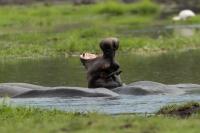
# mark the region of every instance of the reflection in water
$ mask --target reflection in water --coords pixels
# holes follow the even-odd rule
[[[180,36],[189,37],[195,35],[197,33],[199,33],[200,29],[200,25],[170,25],[168,26],[156,26],[152,28],[151,26],[151,28],[147,28],[140,30],[121,29],[120,30],[124,35],[128,36],[132,36],[137,37],[146,36],[154,38],[158,38],[162,36],[166,37],[170,37],[175,35],[176,37],[177,35]]]
[[[174,28],[174,34],[180,35],[186,37],[190,37],[194,35],[196,30],[194,29],[189,28],[185,27],[187,28]]]
[[[121,66],[122,71],[122,80],[126,83],[130,83],[136,81],[147,80],[159,82],[168,84],[183,83],[195,83],[200,84],[200,64],[199,59],[200,57],[199,50],[191,51],[180,53],[176,53],[164,54],[157,56],[142,56],[131,54],[122,54],[117,56],[117,59]],[[23,82],[41,85],[50,86],[80,86],[87,87],[86,74],[85,70],[79,60],[79,57],[72,57],[70,58],[57,58],[33,59],[22,59],[14,61],[15,60],[8,61],[0,60],[0,82]]]
[[[168,26],[163,29],[167,30],[171,30],[173,33],[173,35],[176,35],[186,37],[190,37],[194,35],[199,32],[200,28],[200,25],[180,25],[176,26]]]
[[[168,84],[185,83],[195,83],[199,84],[200,82],[200,64],[199,60],[200,56],[199,50],[194,51],[190,49],[190,51],[179,53],[163,54],[159,56],[149,57],[136,56],[132,55],[132,56],[127,55],[127,56],[124,55],[119,58],[122,68],[123,72],[122,77],[125,82],[128,83],[135,81],[146,80],[154,81]],[[128,61],[128,64],[124,63]]]
[[[200,84],[200,64],[199,60],[200,56],[200,50],[191,51],[180,53],[176,53],[164,54],[157,56],[151,56],[147,57],[130,54],[121,54],[117,56],[117,59],[121,65],[123,71],[122,78],[125,83],[129,83],[134,81],[147,80],[170,84],[181,83],[195,83]],[[74,57],[70,58],[55,58],[35,59],[5,60],[0,60],[0,82],[24,82],[48,86],[87,86],[86,79],[86,75],[85,71],[80,62],[78,57]],[[53,108],[57,108],[62,109],[68,111],[79,111],[83,112],[88,111],[95,111],[108,113],[113,114],[117,113],[146,112],[152,113],[162,106],[168,103],[181,102],[194,100],[196,101],[200,101],[199,94],[190,94],[186,95],[182,95],[176,96],[166,95],[134,96],[122,95],[117,99],[95,98],[75,98],[71,99],[51,98],[41,98],[19,99],[11,99],[11,103],[19,105],[31,105],[41,107]]]
[[[56,58],[34,59],[22,59],[14,61],[1,61],[0,64],[0,74],[1,72],[0,78],[0,82],[23,82],[41,85],[52,86],[60,86],[64,85],[77,86],[84,86],[86,81],[85,76],[85,72],[82,67],[78,58],[72,57],[74,58],[67,58],[69,59],[61,58]]]

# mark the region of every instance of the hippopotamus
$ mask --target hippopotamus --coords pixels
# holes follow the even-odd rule
[[[103,53],[102,55],[97,55],[89,53],[82,53],[84,54],[80,55],[80,59],[84,67],[86,68],[87,72],[88,88],[97,88],[101,87],[109,89],[111,89],[122,86],[122,82],[120,77],[120,73],[122,72],[118,63],[114,60],[116,50],[119,48],[119,41],[118,39],[113,37],[109,37],[102,40],[99,45]]]
[[[118,97],[121,95],[152,95],[156,94],[169,95],[180,95],[193,92],[196,91],[200,91],[200,85],[196,84],[186,84],[166,85],[164,84],[151,81],[139,81],[118,87],[113,89],[99,88],[95,88],[73,87],[66,87],[62,86],[58,87],[47,87],[36,85],[25,83],[1,83],[0,86],[0,97],[9,96],[7,97],[18,98],[26,98],[45,97],[61,97],[65,98],[76,97]]]
[[[47,87],[36,85],[25,83],[1,83],[0,86],[0,97],[6,96],[14,98],[27,98],[32,97],[30,98],[39,97],[114,97],[118,96],[118,94],[109,90],[104,88],[100,88],[92,89],[80,87],[66,87],[62,86],[58,87]]]

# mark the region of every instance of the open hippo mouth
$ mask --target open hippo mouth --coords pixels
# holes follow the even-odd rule
[[[85,68],[88,69],[89,65],[90,67],[91,65],[96,59],[100,57],[100,55],[93,54],[91,53],[86,53],[88,52],[81,54],[80,56],[80,60]]]
[[[80,55],[80,58],[84,60],[89,60],[94,59],[98,57],[98,55],[90,53],[84,53]]]

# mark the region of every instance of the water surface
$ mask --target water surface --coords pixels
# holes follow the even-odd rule
[[[184,25],[178,25],[175,24],[171,25],[156,25],[151,27],[147,27],[143,29],[134,30],[129,28],[128,29],[124,28],[125,29],[120,29],[119,33],[120,32],[122,32],[125,36],[142,37],[147,36],[152,38],[167,37],[181,36],[185,37],[189,37],[195,35],[195,34],[200,32],[200,24]]]
[[[200,55],[200,50],[190,50],[190,51],[179,53],[171,53],[153,56],[142,56],[131,54],[123,54],[117,55],[117,59],[121,66],[122,72],[122,78],[125,83],[130,83],[136,81],[147,80],[154,81],[167,84],[186,83],[193,83],[200,84],[200,61],[199,63]],[[67,111],[72,111],[87,112],[94,111],[112,114],[125,113],[135,113],[133,112],[142,113],[146,112],[150,113],[154,112],[164,105],[171,103],[179,103],[192,100],[196,101],[200,101],[200,94],[195,94],[179,95],[152,95],[140,96],[122,95],[118,98],[70,98],[66,99],[60,98],[39,98],[17,99],[12,99],[9,101],[15,105],[19,105],[34,106],[48,108],[56,108],[61,109]],[[62,58],[64,57],[58,57],[56,58],[30,59],[20,59],[16,60],[12,59],[0,59],[0,82],[23,82],[47,86],[78,86],[87,87],[86,76],[85,71],[80,62],[78,57]]]

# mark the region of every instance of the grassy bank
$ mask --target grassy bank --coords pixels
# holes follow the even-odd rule
[[[28,133],[26,132],[36,133],[40,132],[45,133],[57,132],[61,133],[64,132],[97,133],[109,132],[118,133],[124,132],[137,133],[169,133],[173,132],[174,133],[178,133],[199,132],[199,121],[200,117],[199,113],[187,118],[182,119],[178,117],[154,116],[147,116],[149,117],[134,115],[125,115],[113,116],[101,114],[93,113],[82,114],[78,113],[68,113],[56,110],[45,110],[34,108],[11,107],[4,105],[0,105],[0,132],[3,133]]]
[[[131,34],[128,32],[135,30],[144,29],[147,27],[151,27],[155,25],[162,25],[166,24],[175,25],[171,21],[171,17],[160,21],[159,16],[162,10],[161,6],[148,0],[144,0],[137,3],[130,4],[119,3],[111,0],[105,3],[100,3],[92,5],[81,5],[77,6],[70,4],[60,4],[56,5],[37,3],[39,4],[27,5],[13,5],[1,6],[0,11],[0,57],[11,57],[15,56],[23,57],[46,56],[51,56],[64,55],[72,53],[88,51],[95,52],[99,50],[98,44],[101,39],[110,36],[115,36],[120,38],[121,44],[120,51],[139,52],[155,52],[186,49],[189,48],[198,48],[200,45],[199,33],[197,33],[191,37],[183,37],[175,35],[169,36],[161,36],[156,38],[152,38],[147,35],[143,36],[136,36],[137,34]],[[187,24],[196,24],[200,22],[200,18],[198,15],[196,18],[183,22]]]

